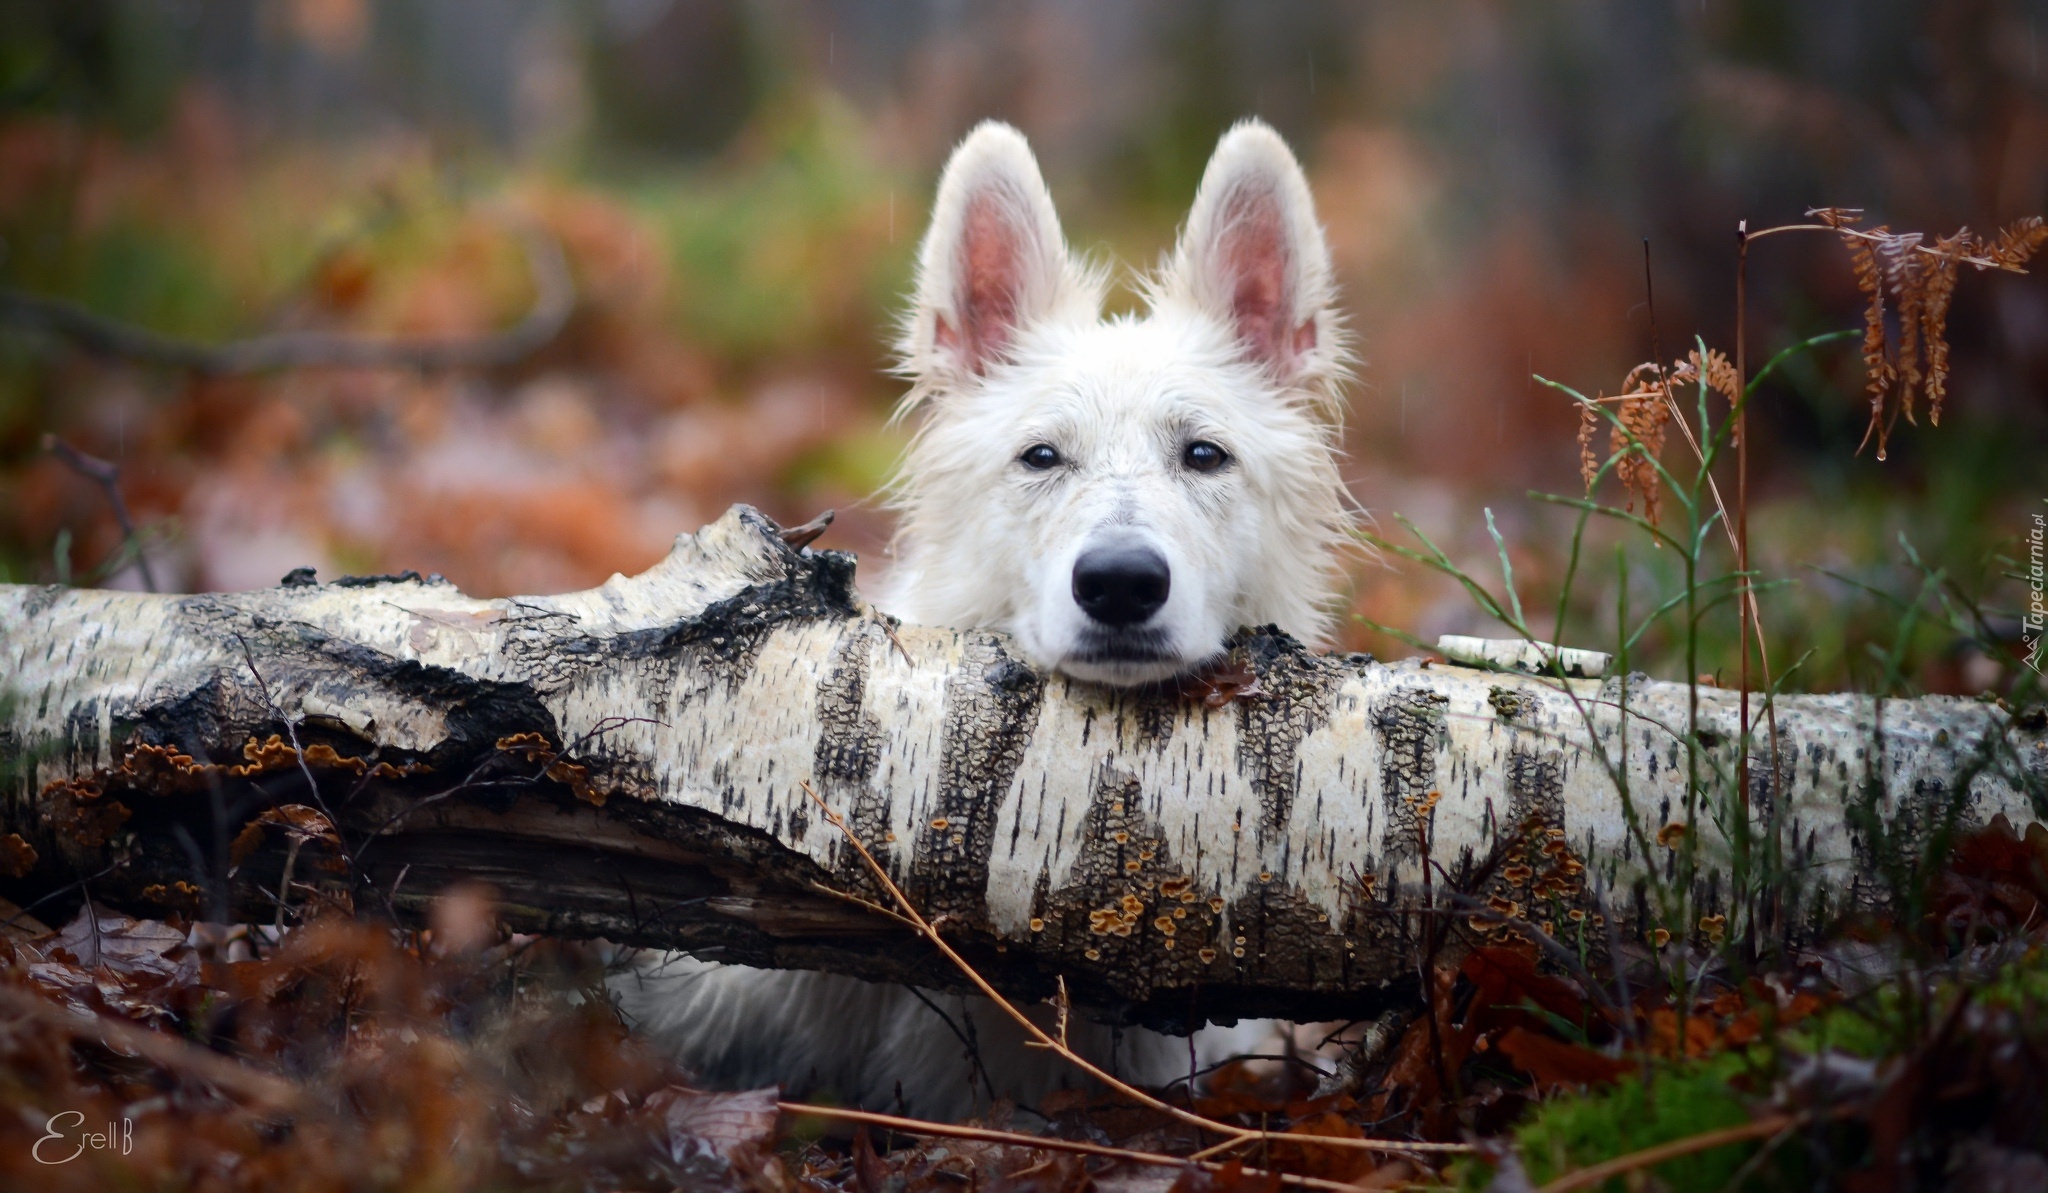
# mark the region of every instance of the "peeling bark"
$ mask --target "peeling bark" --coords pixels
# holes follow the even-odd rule
[[[1604,909],[1638,933],[1660,887],[1683,880],[1688,688],[1641,677],[1559,682],[1450,666],[1313,655],[1275,631],[1246,631],[1232,646],[1259,689],[1218,708],[1166,691],[1112,691],[1037,672],[998,633],[888,626],[855,596],[850,555],[789,548],[754,511],[738,507],[644,574],[564,596],[479,600],[413,575],[184,597],[0,585],[0,891],[20,902],[79,893],[149,914],[274,916],[291,825],[266,809],[294,803],[330,812],[340,835],[301,842],[286,900],[295,913],[325,899],[412,918],[453,881],[489,882],[516,929],[699,951],[722,960],[946,983],[928,948],[836,891],[873,897],[870,876],[803,790],[812,784],[993,981],[1030,998],[1064,973],[1078,1001],[1168,1028],[1192,1015],[1352,1015],[1411,977],[1423,909],[1449,886],[1568,936]],[[1833,694],[1780,700],[1780,766],[1753,759],[1748,831],[1783,843],[1767,929],[1795,937],[1887,894],[1887,869],[1946,823],[2032,822],[2048,768],[2042,712],[1949,698],[1889,701]],[[1688,829],[1700,852],[1689,887],[1697,915],[1727,915],[1735,887],[1727,830],[1703,810]],[[1698,690],[1702,771],[1734,774],[1737,694]],[[1636,827],[1593,743],[1625,763]]]

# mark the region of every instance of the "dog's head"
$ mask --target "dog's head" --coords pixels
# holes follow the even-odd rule
[[[945,170],[919,260],[917,295],[902,339],[903,368],[915,383],[904,408],[923,407],[923,421],[894,486],[903,521],[889,606],[918,622],[1006,629],[1033,661],[1082,679],[1125,685],[1161,680],[1199,668],[1239,625],[1273,623],[1306,640],[1322,636],[1347,509],[1335,462],[1336,396],[1347,358],[1333,304],[1330,262],[1303,173],[1283,141],[1265,124],[1243,122],[1218,143],[1177,246],[1145,286],[1147,313],[1103,320],[1104,274],[1070,255],[1036,162],[1022,135],[1004,124],[982,124],[959,146]]]

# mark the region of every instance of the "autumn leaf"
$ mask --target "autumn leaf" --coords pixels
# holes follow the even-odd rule
[[[339,848],[340,840],[331,822],[321,811],[305,805],[288,804],[269,809],[245,826],[230,845],[230,858],[238,866],[261,844],[266,826],[279,826],[284,830],[287,839],[301,845],[318,842]]]
[[[1538,1089],[1543,1091],[1610,1084],[1634,1068],[1630,1061],[1601,1053],[1517,1026],[1506,1030],[1494,1047],[1531,1078]]]

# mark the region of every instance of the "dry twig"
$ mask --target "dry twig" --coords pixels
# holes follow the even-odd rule
[[[123,545],[132,550],[146,590],[153,593],[158,591],[156,581],[119,485],[119,465],[81,451],[54,434],[44,434],[42,448],[56,456],[77,473],[97,483],[105,493],[123,535]]]
[[[778,537],[794,550],[801,550],[813,543],[831,526],[836,516],[836,510],[826,509],[808,522],[795,526],[782,528],[778,533]]]
[[[1652,1165],[1730,1144],[1768,1137],[1803,1124],[1809,1115],[1774,1114],[1737,1126],[1707,1132],[1637,1151],[1566,1174],[1544,1185],[1537,1193],[1565,1193],[1597,1186],[1605,1181]]]
[[[778,1102],[778,1107],[783,1113],[811,1116],[884,1128],[901,1134],[968,1139],[1019,1147],[1090,1155],[1147,1165],[1177,1167],[1196,1166],[1211,1171],[1221,1171],[1226,1165],[1213,1161],[1124,1148],[1108,1145],[965,1125],[932,1122],[860,1110],[791,1102]],[[1293,1174],[1246,1168],[1244,1174],[1250,1177],[1268,1177],[1296,1187],[1333,1190],[1355,1190],[1355,1184]],[[1291,1143],[1311,1142],[1320,1137],[1287,1136]]]
[[[824,817],[844,836],[876,880],[915,927],[982,994],[1020,1026],[1039,1046],[1048,1048],[1108,1088],[1137,1103],[1187,1125],[1223,1136],[1230,1144],[1281,1141],[1292,1144],[1309,1143],[1347,1149],[1411,1155],[1423,1153],[1463,1154],[1474,1150],[1469,1144],[1291,1135],[1222,1123],[1164,1101],[1102,1070],[1039,1026],[992,986],[985,978],[938,933],[936,926],[922,915],[836,810],[830,808],[807,780],[799,784]]]

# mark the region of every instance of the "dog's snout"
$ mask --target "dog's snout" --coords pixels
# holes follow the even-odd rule
[[[1095,548],[1082,553],[1073,570],[1072,591],[1075,601],[1092,620],[1115,628],[1143,624],[1166,603],[1171,587],[1171,573],[1167,561],[1158,551],[1146,546],[1122,545]]]

